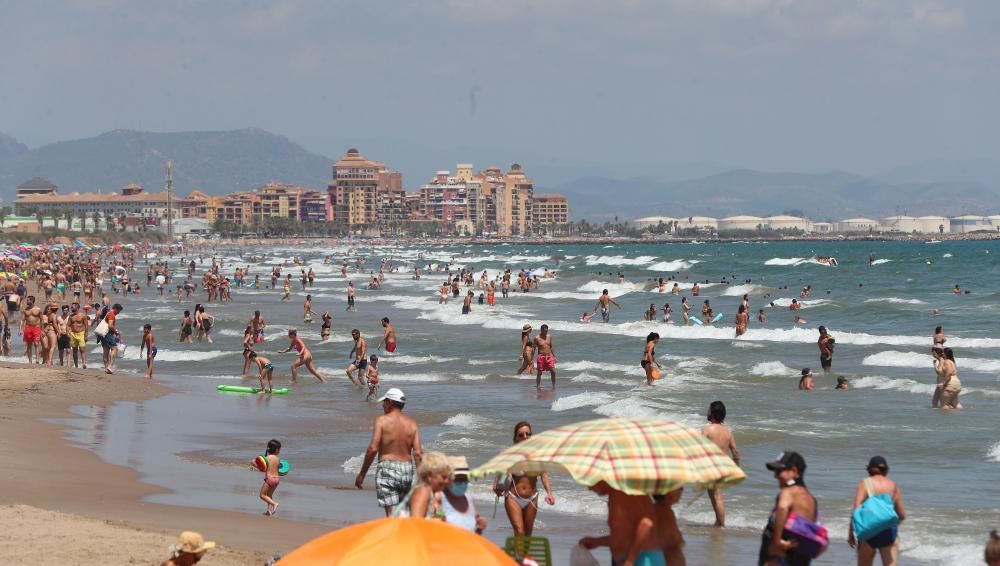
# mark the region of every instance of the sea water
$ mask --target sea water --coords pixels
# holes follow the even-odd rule
[[[816,496],[841,559],[855,487],[870,456],[884,455],[905,497],[908,517],[901,530],[904,562],[977,564],[989,528],[1000,523],[1000,379],[998,245],[993,242],[789,242],[760,244],[482,245],[354,245],[252,249],[265,260],[249,266],[267,288],[271,266],[298,258],[307,264],[282,268],[293,276],[293,301],[279,303],[280,289],[233,289],[234,302],[206,307],[216,318],[213,343],[177,344],[181,314],[205,296],[182,300],[144,288],[142,297],[114,298],[126,307],[119,320],[127,346],[121,369],[143,372],[137,349],[143,323],[152,323],[159,350],[155,372],[178,391],[162,398],[104,409],[85,409],[75,439],[111,461],[139,468],[145,479],[177,491],[157,500],[254,511],[259,478],[242,470],[271,437],[281,438],[294,471],[283,484],[285,517],[337,522],[323,498],[327,487],[352,489],[378,408],[346,380],[351,328],[359,328],[372,351],[381,334],[380,317],[389,316],[399,337],[397,353],[381,355],[382,390],[399,386],[407,395],[406,412],[419,420],[424,449],[464,455],[475,467],[511,444],[514,423],[529,420],[536,431],[599,417],[669,418],[693,427],[703,427],[709,402],[724,400],[748,479],[725,493],[730,536],[758,532],[767,520],[778,486],[763,464],[785,450],[797,450],[807,459],[806,481]],[[302,368],[290,395],[277,397],[216,394],[215,385],[241,382],[243,328],[255,308],[268,319],[267,339],[257,350],[274,361],[276,387],[289,385],[286,330],[297,327],[329,384],[321,384]],[[525,269],[541,279],[541,289],[499,296],[495,308],[473,302],[472,314],[461,315],[461,297],[439,306],[437,289],[448,276],[435,268],[471,268],[478,283],[480,273]],[[957,358],[964,411],[930,410],[935,381],[929,350],[935,325],[942,325]],[[597,526],[606,510],[602,501],[564,475],[554,474],[555,512],[541,504],[541,535],[564,516]],[[558,387],[551,392],[547,373],[536,391],[534,376],[517,375],[521,325],[549,325],[557,358]],[[687,530],[697,530],[715,521],[707,498],[690,489],[677,509]],[[639,364],[647,333],[655,331],[662,337],[656,349],[665,377],[647,388]],[[680,296],[686,296],[696,316],[705,298],[724,319],[713,326],[681,326]],[[825,325],[837,342],[832,375],[821,374],[816,343],[818,325]],[[331,339],[321,344],[319,316],[312,325],[301,322],[304,294],[313,294],[313,310],[334,314]],[[578,321],[605,288],[623,309],[612,308],[610,323]],[[733,318],[744,292],[750,297],[750,330],[736,339]],[[346,280],[340,276],[340,261],[349,258],[358,310],[346,313]],[[217,254],[229,275],[252,250],[220,247]],[[379,290],[365,289],[383,257],[396,267]],[[672,323],[643,320],[643,311],[668,302],[673,308]],[[482,513],[489,515],[493,501],[488,480],[472,486]],[[801,368],[816,372],[816,391],[796,390]],[[659,293],[653,279],[675,277],[684,293]],[[303,291],[297,276],[311,265],[317,276],[315,286]],[[788,307],[794,297],[802,303],[799,326]],[[849,391],[833,390],[838,375],[850,379]],[[494,529],[507,528],[502,509],[493,521]],[[818,256],[837,257],[836,268],[817,262]],[[374,495],[366,491],[359,505],[375,506]],[[545,268],[558,272],[556,280],[540,278]],[[700,282],[701,296],[690,295],[693,282]],[[757,310],[764,309],[768,322],[757,323]],[[809,298],[798,297],[804,286],[812,287]],[[421,280],[413,280],[413,267],[421,267]],[[970,294],[954,295],[955,283]],[[723,562],[746,563],[730,554]]]

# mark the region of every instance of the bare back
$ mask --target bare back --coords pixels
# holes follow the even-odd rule
[[[378,452],[380,460],[391,460],[408,462],[420,453],[420,445],[418,425],[415,420],[405,415],[400,411],[393,411],[388,414],[380,416],[376,418],[374,434],[378,441]]]

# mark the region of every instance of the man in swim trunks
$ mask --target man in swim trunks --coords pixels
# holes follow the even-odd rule
[[[405,395],[399,388],[393,388],[377,401],[382,403],[384,415],[376,417],[370,443],[366,451],[362,467],[356,478],[355,484],[358,489],[362,488],[365,477],[376,456],[378,456],[378,463],[376,469],[376,489],[378,504],[385,509],[386,516],[390,516],[395,506],[400,504],[412,486],[415,466],[420,464],[422,452],[417,422],[402,413],[405,403]]]
[[[385,344],[385,350],[390,353],[394,352],[396,348],[396,337],[393,326],[392,326],[388,317],[383,317],[381,320],[381,324],[385,330],[382,338],[377,345],[377,349],[381,349],[382,345]]]
[[[67,365],[69,352],[71,347],[68,331],[69,305],[62,305],[61,310],[61,316],[56,317],[57,331],[57,343],[60,366]]]
[[[81,360],[82,366],[86,370],[86,342],[87,338],[86,334],[89,326],[89,319],[87,315],[81,311],[79,303],[74,302],[71,307],[71,314],[68,321],[69,331],[70,347],[72,351],[74,367],[78,367]]]
[[[39,355],[38,363],[42,363],[41,354],[41,327],[43,314],[42,309],[35,305],[35,297],[32,295],[26,298],[26,307],[22,315],[20,323],[20,328],[25,346],[25,354],[29,364],[34,363],[34,353]]]
[[[820,362],[825,374],[831,373],[832,369],[833,343],[832,339],[828,334],[825,326],[819,326],[818,330],[819,332],[818,347],[820,351]]]
[[[603,322],[608,323],[610,319],[610,304],[613,304],[621,310],[622,306],[610,297],[608,289],[604,289],[602,293],[597,300],[594,309],[595,313],[600,307]]]
[[[552,388],[554,390],[556,386],[556,359],[554,352],[551,335],[548,332],[548,324],[543,324],[540,328],[540,334],[533,339],[534,346],[537,353],[536,368],[537,372],[536,379],[536,388],[540,389],[540,384],[542,373],[549,370],[551,378]]]
[[[355,310],[355,290],[352,282],[348,282],[347,297],[347,301],[348,305],[346,309],[348,311]]]
[[[347,368],[346,372],[352,383],[357,384],[363,380],[364,374],[367,368],[368,358],[367,344],[358,329],[353,329],[351,333],[355,343],[354,347],[349,354],[355,356],[353,363]],[[354,371],[358,371],[358,377],[356,381]]]

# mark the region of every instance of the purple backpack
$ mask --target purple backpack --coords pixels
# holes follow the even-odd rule
[[[788,517],[784,526],[785,538],[797,542],[797,546],[793,552],[806,558],[816,558],[823,554],[829,545],[829,540],[827,530],[824,526],[792,512]]]

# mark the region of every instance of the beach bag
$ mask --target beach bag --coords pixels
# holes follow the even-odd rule
[[[874,495],[874,487],[870,478],[865,478],[864,483],[868,496],[864,501],[854,512],[852,516],[852,523],[855,536],[859,541],[865,541],[886,530],[897,526],[900,521],[890,494]]]
[[[823,554],[829,545],[827,529],[820,524],[793,513],[789,514],[784,527],[784,538],[797,542],[798,546],[794,549],[795,553],[803,557],[813,559]]]
[[[109,330],[109,326],[107,321],[104,318],[96,327],[94,330],[95,335],[101,338],[105,337]]]

